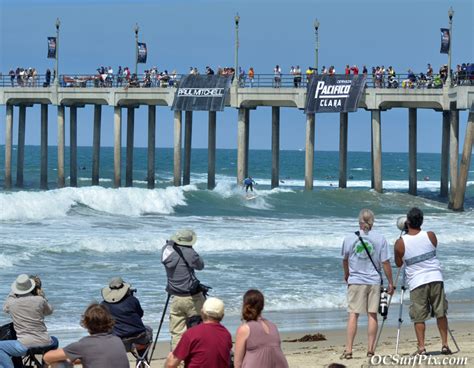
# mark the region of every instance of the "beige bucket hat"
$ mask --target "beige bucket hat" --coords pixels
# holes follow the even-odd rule
[[[196,243],[197,239],[197,237],[196,233],[192,230],[186,229],[181,229],[183,230],[178,230],[171,238],[171,240],[175,242],[176,244],[186,246],[192,246]]]
[[[105,301],[109,303],[116,303],[123,299],[129,290],[131,286],[130,284],[124,282],[121,277],[115,277],[110,280],[109,286],[102,288],[102,296]]]
[[[20,274],[12,284],[11,287],[12,292],[17,295],[24,295],[29,293],[35,289],[36,285],[34,280],[27,275],[25,274]]]

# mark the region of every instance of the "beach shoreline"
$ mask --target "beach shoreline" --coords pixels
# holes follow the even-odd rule
[[[365,326],[360,326],[359,330],[354,343],[353,360],[341,360],[340,356],[344,349],[346,329],[338,329],[320,330],[316,329],[296,332],[281,332],[282,348],[291,368],[325,367],[332,363],[339,363],[351,367],[370,367],[381,366],[381,364],[376,364],[380,358],[376,358],[371,365],[366,355],[366,331]],[[450,328],[461,350],[455,354],[456,348],[452,340],[449,336],[449,344],[454,354],[446,357],[454,359],[467,359],[465,364],[443,365],[452,367],[461,366],[470,367],[474,361],[474,321],[458,321],[450,323]],[[416,339],[413,326],[410,320],[404,321],[400,330],[399,356],[407,360],[410,354],[416,350]],[[385,326],[377,348],[376,354],[385,357],[395,355],[395,350],[397,331],[397,327],[391,326]],[[435,320],[427,321],[426,340],[426,347],[430,357],[434,361],[445,357],[440,354],[441,344]],[[151,365],[152,368],[163,367],[169,350],[169,342],[160,341],[157,345]],[[314,334],[320,332],[326,337],[326,341],[302,342],[291,342],[291,340],[299,339],[307,334]],[[391,366],[411,366],[410,364]],[[235,334],[233,340],[235,344]]]

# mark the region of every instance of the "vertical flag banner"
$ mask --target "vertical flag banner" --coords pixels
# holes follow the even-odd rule
[[[56,37],[48,37],[48,51],[47,58],[56,58]]]
[[[138,50],[137,63],[146,63],[147,57],[147,50],[146,43],[139,43],[137,44]]]
[[[449,53],[450,43],[450,34],[449,29],[443,28],[441,28],[441,46],[440,53],[448,54]]]

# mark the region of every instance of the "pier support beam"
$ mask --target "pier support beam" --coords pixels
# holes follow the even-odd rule
[[[71,106],[70,109],[70,187],[77,187],[77,106]]]
[[[148,189],[155,189],[155,141],[156,119],[156,105],[148,105],[148,141],[147,164],[147,185]]]
[[[450,136],[450,111],[443,111],[442,114],[443,118],[442,123],[442,135],[441,158],[440,181],[440,197],[448,197],[449,189],[449,158]]]
[[[249,147],[250,127],[250,109],[246,108],[245,111],[245,122],[246,126],[245,137],[245,153],[246,151],[245,160],[246,160],[245,165],[245,169],[244,176],[246,179],[249,175],[248,170],[249,172]]]
[[[17,162],[16,185],[18,187],[23,187],[23,179],[24,161],[25,139],[26,117],[26,106],[20,104],[19,109],[19,119],[18,134],[17,157]]]
[[[314,152],[315,130],[315,113],[311,114],[306,114],[306,135],[305,158],[305,190],[313,190],[313,184]]]
[[[41,154],[40,175],[40,189],[48,189],[48,104],[41,104],[41,132],[40,136],[41,142],[41,151],[40,156]]]
[[[183,181],[183,185],[190,185],[191,160],[192,136],[192,121],[193,115],[192,111],[185,111],[185,132],[184,155],[184,160]]]
[[[450,192],[448,208],[453,208],[454,196],[457,190],[458,169],[459,151],[459,110],[451,110],[450,113],[450,162],[449,166],[450,170]]]
[[[377,192],[381,193],[383,189],[382,180],[382,154],[381,131],[381,110],[371,110],[372,122],[372,136],[373,140],[372,144],[373,160],[373,166],[374,188]]]
[[[57,122],[58,126],[57,133],[58,138],[57,141],[57,147],[58,151],[57,158],[57,166],[58,164],[57,170],[58,174],[57,181],[58,188],[62,188],[65,187],[65,169],[64,165],[65,161],[65,105],[58,105],[58,109]]]
[[[453,210],[458,211],[462,211],[465,197],[466,186],[467,184],[468,174],[470,167],[472,151],[472,147],[474,142],[474,113],[469,111],[468,122],[466,127],[466,131],[463,149],[460,166],[459,179],[457,182],[456,192],[455,192],[453,204]]]
[[[339,188],[347,188],[347,162],[348,140],[348,113],[340,113],[340,128],[339,151]]]
[[[272,109],[272,167],[271,188],[275,188],[279,186],[279,169],[280,133],[280,107],[273,106]]]
[[[121,124],[122,120],[121,107],[116,105],[114,108],[114,187],[117,188],[121,186]]]
[[[182,111],[174,111],[174,186],[181,186],[181,165],[182,143]]]
[[[94,116],[93,139],[93,146],[92,169],[92,185],[99,185],[100,156],[101,127],[101,118],[102,106],[95,104],[94,107]]]
[[[208,130],[208,173],[207,188],[211,190],[215,187],[215,172],[216,162],[215,164],[216,156],[216,111],[209,111]]]
[[[241,106],[238,110],[238,132],[237,155],[237,184],[241,186],[248,172],[247,162],[248,164],[248,148],[247,144],[248,128],[248,121],[246,118],[246,109]]]
[[[134,116],[135,108],[133,107],[127,107],[127,135],[126,158],[126,172],[125,187],[133,187],[133,160],[134,138],[134,120],[135,114]]]
[[[12,186],[12,176],[11,172],[12,154],[13,125],[13,105],[7,103],[6,108],[6,123],[5,146],[5,178],[4,185],[5,189],[10,189]]]
[[[417,195],[417,108],[408,108],[409,116],[409,171],[409,194],[413,195]]]

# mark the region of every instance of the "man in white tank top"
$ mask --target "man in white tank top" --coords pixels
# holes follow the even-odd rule
[[[395,248],[395,263],[399,268],[405,263],[405,275],[410,291],[410,298],[411,302],[409,313],[414,324],[418,345],[417,354],[426,354],[425,343],[425,321],[432,317],[436,317],[442,343],[441,354],[452,354],[447,342],[448,324],[446,315],[448,306],[444,290],[443,279],[440,263],[436,256],[437,239],[435,234],[430,231],[422,231],[421,226],[423,222],[423,212],[415,207],[408,212],[406,223],[407,231],[405,235],[396,241]]]

